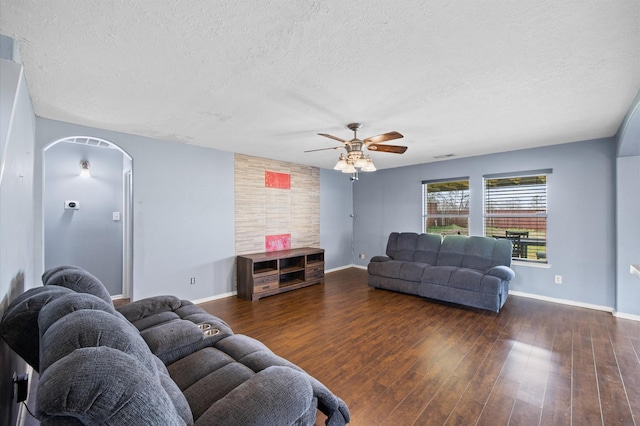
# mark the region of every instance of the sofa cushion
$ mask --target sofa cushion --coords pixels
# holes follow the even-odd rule
[[[480,271],[484,271],[494,266],[500,265],[509,266],[511,263],[511,241],[504,239],[498,239],[476,236],[447,235],[443,240],[437,262],[437,266],[455,266],[473,269]]]
[[[79,293],[85,293],[92,294],[102,299],[109,304],[113,304],[110,295],[100,280],[85,270],[78,268],[69,267],[58,271],[49,276],[47,273],[42,275],[48,277],[44,283],[44,286],[55,285],[71,289]]]
[[[472,291],[479,292],[481,289],[481,285],[483,274],[478,271],[473,269],[463,268],[456,268],[452,273],[448,282],[448,285],[452,287]]]
[[[299,424],[301,418],[310,419],[313,424],[313,418],[308,415],[310,409],[314,409],[316,399],[312,397],[310,386],[303,373],[284,367],[272,366],[252,376],[246,381],[235,388],[223,399],[219,400],[210,406],[196,421],[196,425],[259,425],[270,426]],[[342,417],[340,422],[334,417],[327,418],[326,425],[344,425],[349,419],[348,412],[346,418]],[[248,405],[246,401],[252,401]]]
[[[419,234],[417,238],[415,252],[413,261],[424,263],[431,265],[436,265],[438,256],[442,242],[442,238],[440,234],[427,233],[429,234]]]
[[[388,238],[386,249],[386,252],[385,252],[387,256],[393,259],[395,255],[395,252],[397,248],[397,241],[400,234],[401,233],[395,232],[391,232]]]
[[[231,362],[212,372],[201,378],[187,389],[182,391],[189,402],[193,415],[196,420],[215,403],[239,386],[254,376],[255,372],[243,364],[235,362]]]
[[[153,315],[147,316],[138,320],[131,322],[139,331],[141,331],[163,324],[171,321],[180,319],[179,315],[172,311],[164,311]]]
[[[179,351],[189,345],[202,341],[205,338],[203,332],[195,323],[180,319],[176,319],[141,331],[140,334],[143,338],[152,352],[154,354],[164,361],[164,356],[175,351]]]
[[[63,295],[48,303],[46,309],[46,315],[40,315],[38,319],[38,324],[40,335],[44,335],[51,325],[61,318],[73,312],[84,309],[103,311],[115,316],[121,319],[123,325],[133,328],[133,326],[127,321],[116,311],[112,305],[107,303],[103,300],[91,294],[70,292],[72,293]]]
[[[119,310],[132,320],[133,325],[137,328],[151,350],[158,357],[166,364],[172,363],[181,358],[208,346],[212,346],[217,341],[234,333],[225,321],[208,313],[198,306],[187,300],[180,300],[171,296],[158,296],[137,301],[123,307]]]
[[[58,298],[67,294],[75,294],[71,289],[55,286],[48,286],[29,289],[14,299],[3,315],[0,325],[0,335],[10,348],[15,352],[37,371],[39,371],[39,354],[40,350],[39,339],[38,316],[43,306]]]
[[[413,262],[402,262],[399,275],[396,277],[403,280],[415,282],[421,282],[425,269],[431,267],[425,263]]]
[[[168,365],[167,370],[179,388],[183,391],[190,387],[199,380],[226,365],[235,361],[231,356],[216,348],[211,347],[207,347],[186,356],[175,362]]]
[[[375,275],[387,278],[395,278],[407,281],[417,282],[421,282],[425,269],[429,269],[430,265],[424,263],[392,260],[391,261],[375,263],[369,263],[368,270],[370,275]]]
[[[132,426],[141,424],[158,425],[183,425],[192,423],[193,420],[181,418],[168,395],[161,386],[157,375],[150,372],[136,357],[110,347],[100,346],[76,349],[53,364],[40,376],[37,401],[37,412],[42,425],[61,424],[67,418],[66,424],[95,424]]]
[[[193,424],[193,417],[191,409],[185,396],[170,375],[166,367],[159,358],[156,357],[155,359],[161,385],[171,400],[178,415],[184,420],[186,424]]]
[[[445,267],[430,267],[423,277],[423,283],[443,285],[464,290],[481,293],[490,293],[499,294],[502,280],[494,276],[484,274],[476,270],[467,268]]]
[[[431,266],[433,267],[426,268],[423,274],[422,279],[422,283],[441,284],[445,285],[449,283],[452,273],[459,268],[452,266]]]
[[[54,267],[49,269],[44,272],[41,278],[43,285],[47,285],[47,283],[51,276],[55,274],[60,271],[68,269],[79,269],[83,270],[84,269],[77,266],[71,265],[59,265],[61,266]]]
[[[442,242],[436,265],[439,266],[445,266],[458,267],[462,266],[465,245],[468,237],[460,235],[446,235]]]
[[[53,363],[79,348],[101,346],[108,346],[123,351],[139,360],[151,373],[156,374],[157,370],[153,355],[144,341],[140,336],[135,328],[128,325],[121,319],[107,312],[86,309],[73,312],[55,321],[41,337],[41,356],[40,363],[41,371],[45,371]],[[46,305],[40,314],[44,322],[50,322],[47,318],[48,314],[54,315],[54,312],[48,312]]]
[[[418,248],[420,235],[416,233],[401,233],[397,235],[395,247],[388,245],[387,251],[392,253],[389,256],[396,260],[407,261],[413,261],[415,252]],[[392,242],[391,238],[388,242]]]
[[[464,255],[461,267],[469,268],[481,271],[484,271],[492,266],[493,249],[496,241],[495,239],[482,237],[472,236],[473,237],[468,237],[464,247]]]
[[[512,242],[507,239],[497,239],[494,244],[492,258],[492,266],[504,266],[508,267],[511,265],[512,255]]]

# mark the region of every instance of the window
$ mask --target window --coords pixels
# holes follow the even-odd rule
[[[468,235],[469,207],[469,178],[457,178],[452,180],[440,181],[423,181],[423,232],[432,233],[438,233],[443,235],[452,234]]]
[[[547,263],[547,175],[551,172],[547,170],[519,174],[515,175],[485,176],[484,181],[485,211],[484,220],[485,236],[510,239],[513,244],[513,259]]]

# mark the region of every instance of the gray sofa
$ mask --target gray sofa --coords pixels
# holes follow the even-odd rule
[[[392,290],[498,312],[508,297],[509,283],[515,274],[511,268],[512,244],[510,240],[475,236],[448,235],[443,238],[438,234],[399,233],[394,232],[389,235],[385,256],[374,256],[368,265],[368,283],[370,287]]]
[[[44,286],[30,289],[12,301],[5,311],[0,324],[0,337],[40,374],[36,399],[36,414],[44,425],[313,425],[319,410],[327,416],[326,425],[343,425],[349,422],[349,411],[344,402],[333,394],[320,382],[295,365],[276,355],[260,342],[247,336],[235,334],[225,322],[187,301],[170,296],[162,296],[141,300],[115,309],[109,295],[97,278],[80,268],[65,266],[46,271],[43,277]]]

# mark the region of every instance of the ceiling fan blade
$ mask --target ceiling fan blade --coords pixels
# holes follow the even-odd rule
[[[390,132],[375,136],[367,138],[363,140],[363,143],[368,144],[374,144],[381,143],[392,140],[396,139],[403,138],[403,135],[398,132],[394,131],[393,131],[391,132]]]
[[[368,149],[373,151],[393,153],[401,154],[405,152],[407,150],[407,146],[385,145],[370,144],[369,146],[368,144]]]
[[[322,133],[318,133],[318,135],[322,136],[339,141],[345,143],[347,143],[347,141],[332,135]]]
[[[325,150],[331,150],[342,149],[345,147],[343,146],[336,146],[338,147],[334,147],[326,148],[316,149],[304,151],[304,153],[320,151]]]

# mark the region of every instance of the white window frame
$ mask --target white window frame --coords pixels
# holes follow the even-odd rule
[[[551,169],[488,175],[483,175],[483,235],[495,238],[495,227],[487,230],[487,223],[489,219],[510,218],[519,221],[530,219],[536,226],[534,230],[527,230],[525,235],[520,235],[517,229],[508,235],[505,227],[505,238],[511,238],[514,244],[514,255],[511,259],[519,261],[544,264],[548,263],[548,200],[548,176],[552,173]],[[532,211],[517,213],[519,203],[523,206],[532,202],[533,195],[539,192],[541,188],[535,188],[531,191],[523,191],[520,199],[516,193],[506,193],[503,198],[514,205],[513,211],[508,213],[490,213],[488,204],[490,196],[487,185],[489,181],[504,180],[513,180],[544,176],[543,199],[544,211]],[[540,218],[544,218],[544,232],[539,229]],[[492,200],[496,201],[500,195],[495,195]],[[522,210],[537,210],[534,208],[524,209]],[[513,188],[519,187],[514,183]],[[532,253],[531,249],[536,249]]]
[[[466,177],[462,177],[434,180],[428,180],[422,181],[422,232],[424,233],[428,232],[428,228],[427,224],[430,219],[454,219],[462,218],[466,219],[467,225],[467,233],[463,235],[468,235],[469,231],[469,221],[470,213],[469,209],[470,191],[470,180],[468,176]],[[466,182],[466,197],[464,194],[462,201],[466,200],[466,214],[428,214],[428,193],[429,185],[445,184],[450,183],[454,183],[456,182]]]

